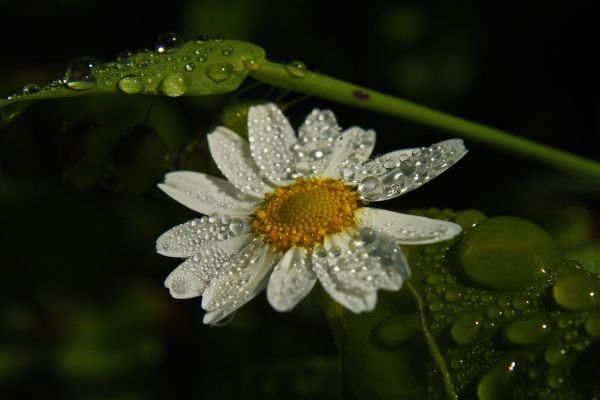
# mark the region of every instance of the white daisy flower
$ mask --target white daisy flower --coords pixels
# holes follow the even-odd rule
[[[210,151],[219,168],[228,181],[197,172],[179,171],[167,174],[160,189],[180,203],[206,216],[189,221],[166,232],[157,241],[158,254],[187,259],[166,278],[165,285],[175,299],[203,296],[202,306],[207,312],[204,318],[205,324],[217,324],[266,288],[268,301],[277,311],[289,311],[309,293],[317,280],[335,300],[355,313],[374,310],[377,289],[398,290],[410,275],[409,266],[398,245],[425,244],[448,240],[460,233],[461,227],[454,223],[367,207],[368,202],[391,199],[418,187],[445,171],[467,153],[460,139],[447,140],[427,148],[398,150],[368,161],[375,143],[375,131],[353,127],[341,132],[332,111],[314,109],[300,128],[297,138],[287,119],[275,104],[250,107],[248,117],[249,143],[227,128],[217,127],[208,137]]]

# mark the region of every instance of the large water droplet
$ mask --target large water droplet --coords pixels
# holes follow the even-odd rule
[[[161,93],[170,97],[176,97],[180,96],[184,94],[189,90],[190,86],[190,82],[188,77],[180,73],[172,72],[167,75],[160,83],[158,89]]]
[[[502,400],[512,398],[511,393],[514,385],[515,373],[519,366],[514,357],[509,356],[497,364],[484,375],[479,382],[477,388],[477,395],[479,400]]]
[[[207,68],[206,73],[207,77],[212,81],[216,83],[220,83],[226,81],[231,77],[233,70],[233,66],[228,63],[221,63],[212,65]]]
[[[526,220],[514,217],[499,217],[485,220],[464,235],[457,249],[457,264],[462,271],[472,282],[485,288],[501,290],[522,288],[545,275],[549,269],[561,262],[562,256],[556,245],[550,236],[536,225]]]
[[[568,310],[577,311],[582,311],[590,309],[598,304],[600,295],[600,286],[598,285],[597,278],[583,273],[571,273],[560,277],[554,285],[552,289],[553,298],[560,306]]]
[[[143,79],[135,75],[128,75],[120,79],[117,85],[117,88],[124,93],[135,94],[143,92],[144,88],[144,84]]]
[[[519,345],[533,345],[539,343],[546,335],[550,330],[550,323],[547,317],[543,314],[534,314],[519,318],[511,322],[505,327],[504,332],[507,339],[513,343]]]
[[[600,336],[600,314],[599,312],[595,312],[590,315],[585,322],[585,329],[588,334],[593,337],[597,337]]]
[[[379,198],[383,193],[383,186],[381,182],[377,178],[373,177],[367,177],[362,180],[358,187],[358,190],[366,200],[375,200]]]
[[[95,87],[97,83],[94,75],[92,72],[92,68],[101,62],[95,58],[87,56],[82,56],[74,59],[67,67],[66,76],[67,85],[70,89],[77,90],[86,90]]]
[[[158,37],[155,48],[157,52],[162,53],[166,53],[174,51],[178,49],[183,43],[183,39],[179,34],[172,32],[164,33]]]
[[[285,67],[286,71],[292,76],[298,78],[303,78],[307,75],[308,71],[308,69],[304,62],[295,60],[297,61],[292,61],[286,64]]]
[[[483,318],[479,313],[469,313],[461,316],[452,324],[450,332],[452,337],[457,344],[464,346],[471,344],[477,339],[480,330],[482,326]]]

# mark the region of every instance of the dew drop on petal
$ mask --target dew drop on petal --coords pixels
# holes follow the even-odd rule
[[[381,182],[377,178],[370,176],[362,180],[358,187],[358,190],[366,200],[374,200],[379,198],[383,193],[383,186]]]
[[[360,230],[359,234],[360,240],[361,238],[362,243],[367,244],[374,242],[376,239],[377,235],[374,229],[372,228],[367,227]]]

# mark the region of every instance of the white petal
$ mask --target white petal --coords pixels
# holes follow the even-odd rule
[[[343,176],[344,169],[350,166],[360,165],[367,161],[373,150],[375,143],[375,133],[372,129],[366,131],[357,127],[352,127],[342,133],[335,144],[330,163],[324,171],[322,176],[337,179]]]
[[[195,254],[180,265],[165,279],[165,286],[169,289],[172,296],[180,299],[200,296],[211,281],[221,276],[225,272],[223,266],[230,260],[232,255],[240,251],[246,244],[252,240],[252,234],[247,234],[220,242],[206,244],[204,247],[198,249]]]
[[[216,216],[208,217],[204,217],[195,219],[179,225],[162,234],[158,239],[156,245],[157,252],[163,255],[173,257],[188,257],[193,255],[208,244],[215,242],[222,242],[221,246],[229,246],[229,243],[235,243],[235,241],[240,235],[247,234],[251,229],[248,218],[232,218],[228,216]]]
[[[251,156],[249,144],[235,133],[228,129],[223,127],[217,127],[215,131],[208,135],[208,141],[211,154],[217,165],[221,171],[234,186],[246,194],[260,198],[267,192],[271,192],[274,188],[266,184],[258,175],[258,168]]]
[[[293,129],[279,108],[273,104],[268,104],[264,105],[250,107],[248,115],[248,131],[251,153],[262,174],[271,182],[277,185],[285,184],[291,182],[291,175],[293,171],[294,159],[292,148],[296,142],[296,138]]]
[[[363,179],[368,176],[379,176],[384,174],[390,170],[400,166],[401,161],[408,159],[417,148],[413,148],[409,149],[397,150],[377,157],[374,159],[363,164],[357,164],[349,165],[342,170],[342,177],[347,184],[358,184]]]
[[[357,237],[353,237],[346,233],[340,233],[324,241],[323,248],[316,248],[313,253],[313,269],[326,291],[337,301],[355,313],[372,310],[376,303],[376,291],[380,288],[390,290],[399,290],[405,280],[410,274],[407,262],[399,248],[391,237],[382,233],[365,243]]]
[[[158,187],[171,197],[189,208],[200,213],[208,215],[216,213],[220,213],[235,216],[245,216],[250,214],[258,204],[258,200],[245,195],[226,181],[221,179],[196,172],[188,171],[179,171],[166,174],[164,184],[159,184]]]
[[[399,166],[380,174],[367,175],[360,181],[359,190],[364,198],[370,201],[379,201],[394,198],[418,187],[444,172],[465,155],[467,151],[461,139],[451,139],[433,145],[429,147],[414,151],[412,155]],[[366,192],[361,189],[361,185],[368,188]]]
[[[365,207],[359,211],[358,219],[361,226],[371,226],[394,237],[398,243],[419,245],[439,242],[452,239],[462,231],[461,226],[452,222],[432,219],[424,217],[398,213],[376,208]]]
[[[204,316],[204,324],[215,324],[246,303],[264,289],[268,275],[276,261],[276,255],[259,239],[255,239],[237,254],[233,256],[226,264],[222,275],[211,282],[209,287],[205,290],[202,301],[202,307],[209,312]]]
[[[278,311],[282,312],[291,310],[301,300],[310,292],[316,281],[316,276],[310,268],[310,259],[303,248],[298,247],[288,250],[275,267],[270,277],[267,289],[267,297],[271,305]]]
[[[307,117],[302,125],[299,129],[299,135],[298,142],[293,147],[296,156],[295,165],[295,176],[311,176],[320,175],[329,164],[333,151],[336,140],[341,135],[340,128],[333,113],[329,110],[322,110],[314,109]]]

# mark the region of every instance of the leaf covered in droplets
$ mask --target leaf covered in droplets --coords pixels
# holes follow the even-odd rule
[[[111,93],[165,95],[170,97],[218,94],[235,91],[246,77],[249,70],[257,67],[266,57],[263,49],[253,44],[241,41],[217,39],[202,39],[183,43],[177,34],[165,34],[160,37],[155,51],[142,49],[135,53],[126,51],[120,53],[116,61],[104,63],[92,57],[84,56],[75,58],[68,66],[65,76],[57,79],[44,86],[29,84],[12,94],[0,98],[0,127],[8,123],[26,107],[20,105],[27,105],[36,100]]]
[[[575,261],[566,261],[548,234],[534,224],[519,218],[509,217],[487,218],[475,210],[455,212],[433,209],[425,212],[415,211],[428,217],[451,220],[463,225],[464,233],[451,241],[423,246],[403,247],[414,275],[400,292],[380,292],[375,312],[355,315],[325,296],[320,296],[342,360],[343,391],[352,399],[540,399],[591,399],[600,396],[600,375],[596,366],[600,351],[600,279]]]

